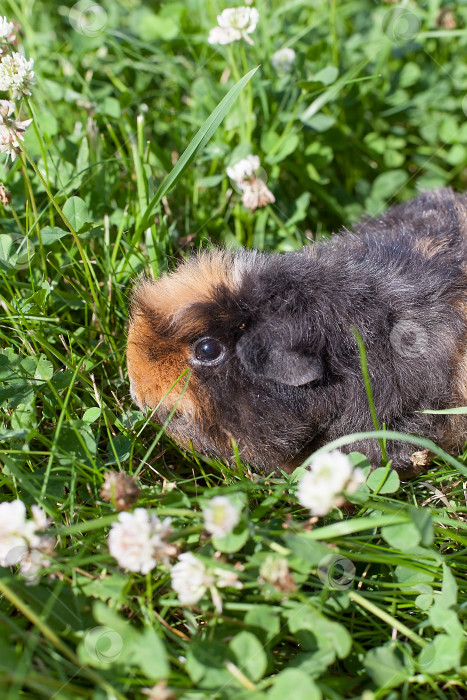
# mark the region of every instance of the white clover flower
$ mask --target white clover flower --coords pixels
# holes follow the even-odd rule
[[[161,680],[154,685],[150,688],[144,688],[141,690],[142,694],[146,696],[148,700],[177,700],[175,695],[170,688],[167,687],[167,680]],[[179,661],[183,658],[186,660],[185,657],[178,656]]]
[[[214,582],[214,577],[207,570],[203,562],[188,551],[178,556],[178,562],[172,568],[171,572],[172,588],[175,590],[182,605],[192,605],[197,603],[203,597],[207,590],[213,586]]]
[[[23,122],[16,122],[16,129],[0,124],[0,153],[7,153],[13,162],[20,151],[20,141],[25,140],[23,135],[27,127],[31,122],[33,120],[28,120]]]
[[[297,590],[297,586],[289,568],[288,562],[285,558],[275,555],[269,555],[262,564],[259,572],[260,578],[260,582],[266,582],[270,584],[279,591],[290,593]]]
[[[239,590],[243,589],[243,583],[238,579],[238,574],[234,571],[218,567],[213,570],[213,574],[216,576],[215,585],[220,588],[224,588],[228,587],[235,588]]]
[[[14,26],[12,22],[8,21],[6,17],[0,17],[0,42],[7,42],[11,43],[15,41]]]
[[[282,73],[286,73],[291,71],[294,62],[296,58],[296,52],[290,48],[285,47],[275,52],[271,58],[271,63],[273,67],[277,72]]]
[[[345,490],[346,494],[351,495],[357,490],[359,486],[366,482],[366,478],[364,473],[361,468],[354,468],[352,475],[350,479],[345,486]]]
[[[51,521],[46,515],[44,511],[36,505],[31,505],[31,511],[33,516],[33,520],[27,522],[28,530],[28,541],[29,547],[27,553],[22,558],[20,564],[20,573],[25,579],[27,585],[36,585],[39,581],[39,572],[50,565],[55,543],[55,539],[44,534],[38,534],[37,531],[43,531],[50,525]]]
[[[224,45],[243,39],[250,44],[254,43],[248,35],[252,33],[256,27],[259,19],[259,13],[255,8],[245,7],[237,7],[235,8],[226,8],[217,18],[218,26],[211,29],[208,40],[209,44],[219,44]]]
[[[258,156],[252,155],[248,155],[247,157],[239,161],[232,166],[226,168],[226,172],[229,178],[233,180],[238,184],[241,184],[245,179],[249,179],[255,176],[260,167],[260,160]]]
[[[209,589],[213,603],[218,613],[222,612],[222,600],[218,588],[232,587],[240,590],[244,585],[238,580],[238,576],[235,572],[217,567],[210,573],[202,561],[188,551],[178,556],[178,562],[173,566],[171,571],[172,587],[177,594],[181,605],[193,605],[200,601]]]
[[[40,536],[36,531],[43,531],[50,525],[51,521],[46,515],[44,510],[33,504],[31,508],[33,519],[26,522],[25,529],[26,536],[30,547],[32,548],[43,549],[52,539],[42,534]]]
[[[223,588],[230,587],[240,590],[244,587],[242,583],[238,578],[238,573],[219,568],[215,568],[212,573],[216,576],[215,584],[210,587],[211,599],[218,613],[221,613],[223,608],[222,598],[217,588]]]
[[[257,176],[257,172],[260,168],[260,160],[258,156],[248,155],[247,157],[226,168],[226,172],[229,178],[234,181],[237,186],[242,192],[242,201],[247,208],[253,211],[262,206],[275,202],[275,198],[273,194],[269,189],[263,179]]]
[[[217,612],[220,613],[222,612],[223,608],[222,598],[219,592],[215,586],[211,586],[210,590],[211,596],[212,601]]]
[[[31,505],[31,512],[33,516],[34,523],[37,530],[44,530],[50,525],[51,521],[47,516],[44,510],[39,507],[35,505]]]
[[[47,553],[43,552],[38,549],[27,549],[23,557],[21,558],[19,571],[25,579],[27,585],[36,585],[39,581],[40,577],[39,574],[41,570],[46,568],[50,565],[51,561]]]
[[[226,28],[232,27],[245,32],[250,33],[254,31],[259,19],[259,13],[255,8],[243,7],[236,7],[232,8],[225,8],[217,18],[219,27]]]
[[[117,561],[120,566],[131,571],[145,574],[155,567],[160,560],[168,566],[170,557],[176,553],[176,547],[165,540],[171,531],[171,518],[166,518],[163,522],[154,514],[150,515],[144,508],[137,508],[133,513],[125,512],[120,513],[117,521],[112,524],[108,537],[108,544],[110,553]]]
[[[44,512],[36,506],[32,506],[33,520],[26,520],[26,509],[24,503],[19,500],[5,502],[0,505],[0,566],[6,567],[20,565],[20,573],[26,580],[27,584],[37,584],[39,580],[39,572],[50,564],[50,558],[53,554],[55,540],[43,534],[37,534],[37,530],[44,530],[50,523]]]
[[[216,537],[224,537],[230,533],[238,523],[240,519],[240,514],[238,510],[228,498],[221,496],[217,496],[212,498],[209,504],[203,509],[205,529],[210,533]]]
[[[260,178],[255,178],[253,181],[242,183],[243,190],[242,201],[245,206],[252,211],[254,211],[258,208],[275,202],[275,198],[273,194],[269,189],[264,181]]]
[[[0,182],[0,203],[5,207],[11,203],[11,192],[5,187],[4,183]]]
[[[306,472],[299,483],[297,494],[297,498],[300,504],[308,509],[312,515],[321,516],[325,515],[333,509],[334,505],[335,494],[324,481],[318,481],[311,472]]]
[[[19,500],[15,500],[10,502],[4,502],[0,504],[0,566],[5,567],[13,566],[19,563],[27,550],[27,541],[28,527],[26,521],[26,508],[23,502]]]
[[[14,111],[15,107],[15,103],[10,100],[0,100],[0,124],[8,123],[8,119]]]
[[[362,482],[363,472],[354,469],[349,457],[336,450],[318,456],[311,461],[309,468],[300,481],[298,486],[297,497],[300,504],[309,509],[312,515],[324,516],[335,506],[343,503],[342,494],[347,488],[347,484],[351,486],[354,478],[358,482],[354,489]]]
[[[24,134],[27,128],[31,124],[32,119],[21,121],[10,117],[15,109],[15,103],[9,100],[0,100],[0,152],[6,152],[11,158],[13,162],[20,151],[20,141],[24,141]]]
[[[11,91],[13,99],[18,99],[23,95],[31,95],[30,87],[34,84],[35,81],[33,68],[34,64],[34,59],[27,60],[23,55],[17,52],[13,52],[12,54],[2,55],[0,62],[0,91]]]
[[[229,44],[237,40],[241,39],[241,33],[237,29],[233,28],[223,28],[218,26],[211,29],[209,35],[208,39],[208,43],[212,44],[225,45]]]

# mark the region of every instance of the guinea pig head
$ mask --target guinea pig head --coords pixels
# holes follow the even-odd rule
[[[132,299],[127,355],[132,397],[140,407],[153,409],[161,423],[174,411],[166,431],[177,441],[186,446],[191,442],[197,451],[229,459],[234,457],[233,441],[237,446],[241,457],[252,465],[268,471],[291,464],[310,439],[309,412],[306,399],[310,384],[319,385],[324,372],[319,352],[309,351],[313,345],[300,328],[300,313],[295,318],[297,299],[288,313],[283,296],[269,286],[266,293],[259,282],[266,258],[254,252],[213,251],[201,254],[178,267],[176,271],[156,281],[144,280],[138,284]]]

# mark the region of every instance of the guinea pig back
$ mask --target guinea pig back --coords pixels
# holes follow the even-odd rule
[[[467,405],[467,198],[444,189],[422,194],[414,201],[391,208],[380,218],[364,220],[353,233],[345,231],[324,242],[315,243],[297,253],[263,254],[253,251],[212,250],[198,254],[158,281],[140,279],[132,296],[127,354],[132,397],[141,408],[153,408],[160,423],[175,409],[167,431],[179,443],[203,453],[232,460],[234,440],[243,459],[261,471],[290,470],[321,445],[343,435],[373,429],[353,328],[358,330],[364,341],[378,421],[389,429],[429,437],[449,451],[459,451],[467,437],[466,416],[422,414],[421,410]],[[405,476],[412,472],[413,444],[388,441],[387,449],[394,466]],[[364,452],[375,467],[381,460],[378,441],[370,440],[349,446]]]

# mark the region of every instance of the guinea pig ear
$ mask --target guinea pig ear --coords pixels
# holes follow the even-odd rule
[[[242,364],[249,373],[281,383],[292,386],[300,386],[321,379],[323,375],[323,368],[321,360],[315,356],[287,348],[284,342],[272,337],[267,343],[261,340],[257,334],[252,335],[246,334],[237,343],[237,354]]]

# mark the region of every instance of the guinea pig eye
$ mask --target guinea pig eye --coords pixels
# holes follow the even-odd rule
[[[193,354],[195,359],[199,362],[205,364],[215,364],[221,360],[225,351],[225,346],[217,340],[215,338],[205,337],[196,342],[193,347]]]

